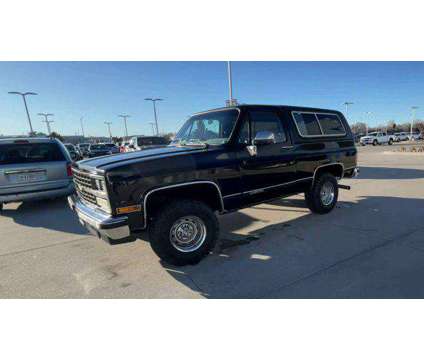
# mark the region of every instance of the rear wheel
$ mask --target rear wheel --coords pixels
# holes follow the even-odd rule
[[[179,266],[198,263],[202,259],[209,254],[214,247],[219,235],[219,224],[217,218],[212,209],[202,202],[191,200],[180,200],[172,202],[168,205],[159,209],[154,216],[149,227],[149,235],[151,247],[158,256],[163,260],[168,263]]]
[[[329,212],[333,209],[337,202],[338,198],[338,185],[337,180],[332,174],[328,173],[324,173],[315,180],[312,186],[309,190],[305,192],[305,199],[308,207],[313,213],[324,214]]]

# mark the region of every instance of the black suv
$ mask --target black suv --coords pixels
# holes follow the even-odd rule
[[[82,161],[74,165],[73,172],[77,195],[69,197],[70,207],[75,210],[81,222],[103,239],[113,243],[136,239],[138,234],[147,229],[153,250],[165,261],[176,265],[195,264],[212,250],[219,235],[219,226],[216,213],[225,213],[275,198],[304,192],[306,203],[312,212],[324,214],[334,209],[338,196],[338,179],[355,176],[357,172],[357,152],[351,130],[343,115],[339,111],[288,106],[242,105],[207,111],[193,115],[183,126],[172,143],[167,147],[151,149]]]

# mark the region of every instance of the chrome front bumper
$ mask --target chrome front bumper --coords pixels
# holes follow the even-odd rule
[[[99,237],[106,237],[112,240],[119,240],[127,238],[130,236],[130,231],[128,223],[128,219],[126,216],[118,217],[114,217],[99,210],[93,208],[85,204],[76,196],[73,195],[68,197],[68,202],[71,209],[77,213],[80,223],[90,230],[94,230]]]

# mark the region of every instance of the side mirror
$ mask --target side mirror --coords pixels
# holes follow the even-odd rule
[[[275,144],[275,136],[273,132],[267,131],[259,131],[256,135],[253,141],[253,144],[256,145],[264,145]]]

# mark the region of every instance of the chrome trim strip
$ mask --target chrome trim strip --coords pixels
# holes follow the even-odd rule
[[[313,178],[314,177],[307,177],[305,178],[299,179],[292,181],[278,184],[262,188],[259,188],[243,192],[237,193],[232,194],[224,196],[224,198],[247,194],[252,194],[263,191],[267,189],[283,186],[298,182],[303,181],[309,180]]]
[[[105,176],[102,176],[92,172],[86,171],[82,171],[74,167],[72,167],[72,171],[77,173],[80,174],[85,175],[90,177],[99,179],[104,180],[105,180]]]
[[[305,138],[336,137],[342,137],[347,135],[346,129],[343,123],[339,117],[336,113],[312,112],[304,111],[303,111],[291,111],[292,118],[295,124],[298,133],[301,137]],[[310,114],[314,114],[321,131],[321,135],[302,135],[299,128],[295,118],[294,117],[295,112],[297,114],[303,114],[301,113]],[[324,134],[319,120],[317,114],[326,115],[332,115],[337,117],[342,126],[344,130],[344,134]]]
[[[5,170],[4,173],[6,175],[22,173],[26,173],[41,172],[46,172],[46,169],[40,168],[34,168],[26,169],[25,168],[21,169]]]
[[[225,211],[222,193],[218,185],[214,182],[213,181],[200,180],[198,181],[189,182],[165,186],[153,189],[147,192],[143,200],[144,221],[144,225],[143,229],[147,228],[147,201],[149,196],[154,193],[158,191],[163,190],[179,187],[192,185],[203,184],[210,184],[214,185],[218,192],[219,197],[220,199],[221,207],[221,211]]]

